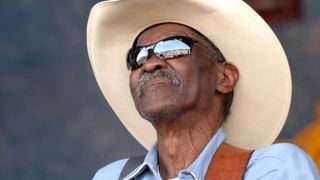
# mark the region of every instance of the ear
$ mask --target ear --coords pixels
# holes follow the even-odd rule
[[[217,91],[222,92],[220,93],[226,94],[234,90],[235,87],[237,83],[239,76],[239,72],[236,66],[232,64],[229,62],[223,62],[225,63],[218,64],[218,78],[216,87]]]

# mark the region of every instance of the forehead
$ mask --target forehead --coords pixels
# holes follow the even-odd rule
[[[163,23],[165,24],[161,24],[153,26],[144,30],[138,37],[137,41],[137,45],[148,44],[150,44],[165,38],[167,37],[176,36],[185,36],[193,38],[193,39],[201,41],[201,36],[195,31],[189,27],[184,25],[173,23]]]

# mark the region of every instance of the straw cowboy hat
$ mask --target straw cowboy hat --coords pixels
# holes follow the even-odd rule
[[[223,127],[228,137],[228,142],[236,146],[248,149],[253,149],[271,144],[279,134],[286,120],[291,100],[291,76],[286,56],[279,41],[270,28],[257,13],[241,0],[111,0],[98,3],[91,10],[87,28],[87,44],[90,61],[97,81],[105,97],[112,108],[129,132],[147,149],[156,141],[156,134],[152,125],[146,120],[142,119],[135,108],[129,89],[129,72],[126,66],[126,55],[138,34],[148,27],[159,23],[172,22],[187,25],[199,31],[214,43],[220,50],[227,60],[238,67],[240,74],[240,78],[236,87],[231,113]]]

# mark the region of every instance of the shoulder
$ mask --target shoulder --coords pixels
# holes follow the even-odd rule
[[[278,143],[280,144],[275,144],[262,148],[255,150],[250,159],[247,167],[245,176],[249,179],[269,179],[273,178],[278,179],[295,179],[298,177],[309,177],[307,179],[319,179],[319,174],[317,168],[314,163],[312,159],[301,149],[295,145],[287,143]]]
[[[93,178],[93,180],[97,180],[114,179],[118,179],[119,176],[124,166],[128,160],[128,158],[126,159],[124,159],[113,162],[105,166],[98,170]]]
[[[269,158],[281,161],[284,161],[294,155],[304,156],[308,156],[307,155],[302,149],[297,146],[293,144],[285,143],[277,143],[279,144],[274,144],[261,148],[255,150],[252,156],[252,159],[255,160],[259,160],[267,158],[268,159]]]

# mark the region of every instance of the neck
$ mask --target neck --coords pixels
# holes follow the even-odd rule
[[[186,115],[187,118],[180,117],[174,120],[163,120],[157,121],[153,123],[157,131],[157,145],[159,160],[160,173],[163,179],[173,178],[177,177],[180,171],[187,168],[194,161],[204,148],[209,141],[213,137],[220,125],[219,123],[221,119],[217,118],[207,118],[203,117]],[[205,116],[208,117],[213,117],[211,116]]]

